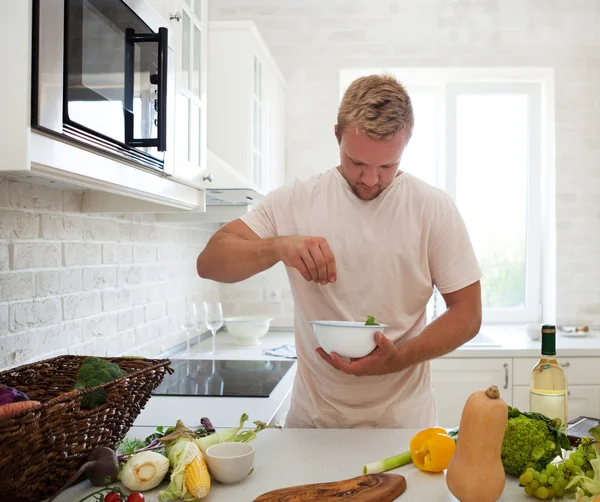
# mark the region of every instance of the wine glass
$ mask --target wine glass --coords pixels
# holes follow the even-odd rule
[[[211,331],[212,335],[212,352],[209,353],[215,355],[215,343],[216,331],[223,326],[223,319],[222,306],[220,302],[212,302],[204,301],[204,309],[205,317],[204,322],[206,327]]]
[[[187,299],[185,303],[185,308],[182,317],[181,327],[185,331],[187,336],[186,343],[186,348],[189,353],[190,347],[191,331],[197,330],[198,324],[198,313],[196,303],[193,299]]]

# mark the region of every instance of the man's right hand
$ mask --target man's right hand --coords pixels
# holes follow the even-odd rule
[[[279,259],[287,266],[297,269],[307,281],[312,281],[324,285],[333,282],[337,279],[336,264],[333,254],[325,238],[321,237],[298,236],[275,237],[277,254]]]

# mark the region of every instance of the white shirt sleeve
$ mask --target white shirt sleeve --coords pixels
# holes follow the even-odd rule
[[[240,218],[253,231],[257,234],[259,238],[273,238],[278,236],[282,233],[277,222],[281,221],[289,201],[293,185],[285,185],[268,193],[262,201],[254,208],[249,212]]]
[[[432,225],[430,241],[428,248],[428,260],[433,284],[442,293],[452,293],[470,285],[481,279],[482,275],[465,223],[453,200],[449,198],[449,203],[444,217],[440,218]]]

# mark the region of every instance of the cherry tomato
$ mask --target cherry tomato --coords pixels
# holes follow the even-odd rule
[[[138,492],[133,492],[127,497],[126,502],[144,502],[145,500],[144,496],[142,493]]]
[[[123,502],[122,498],[118,492],[109,492],[104,498],[104,502]]]

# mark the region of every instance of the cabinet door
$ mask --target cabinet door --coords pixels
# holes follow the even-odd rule
[[[600,386],[590,385],[569,385],[568,394],[568,421],[580,416],[600,417]],[[518,385],[513,387],[513,405],[522,411],[529,411],[529,386]]]
[[[206,168],[206,109],[207,87],[207,17],[206,0],[180,0],[176,15],[177,22],[174,30],[179,42],[179,51],[177,61],[177,83],[175,128],[176,142],[176,158],[174,175],[200,187],[204,185],[203,174]]]
[[[434,387],[436,396],[438,424],[443,427],[454,427],[459,425],[464,405],[471,393],[480,390],[485,390],[491,385],[495,385],[499,388],[501,396],[508,405],[512,404],[512,359],[496,358],[442,358],[431,361],[432,383]]]

